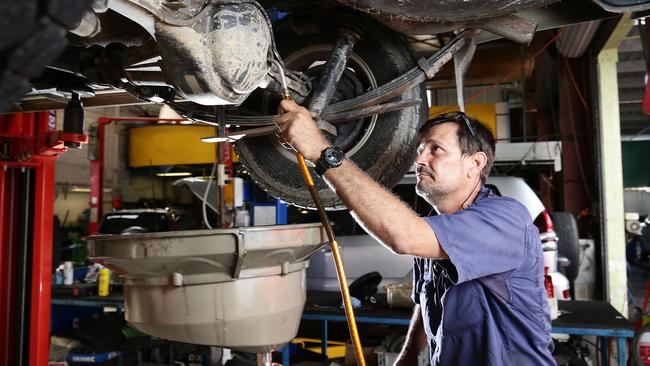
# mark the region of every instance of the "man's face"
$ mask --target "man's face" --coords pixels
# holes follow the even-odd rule
[[[442,123],[432,127],[422,139],[418,149],[418,154],[415,162],[417,166],[417,179],[416,192],[429,202],[435,204],[439,199],[464,187],[467,179],[466,169],[468,168],[459,146],[457,133],[458,125],[454,123]]]

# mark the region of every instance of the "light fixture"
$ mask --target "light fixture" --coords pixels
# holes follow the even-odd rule
[[[87,187],[73,186],[70,190],[71,193],[90,193],[91,189]]]
[[[229,134],[228,136],[220,137],[216,136],[212,137],[207,137],[201,138],[202,143],[203,142],[210,143],[231,142],[235,142],[245,136],[247,134],[241,133],[243,134]]]
[[[624,188],[624,191],[627,192],[646,192],[646,193],[650,192],[650,187],[646,186],[641,186],[637,187],[628,187]]]
[[[166,173],[156,173],[156,176],[163,177],[177,177],[186,176],[190,176],[193,174],[190,172],[168,172]]]

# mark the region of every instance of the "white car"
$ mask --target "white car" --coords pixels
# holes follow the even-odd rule
[[[341,253],[349,284],[365,274],[376,271],[382,275],[382,281],[378,288],[381,293],[383,286],[392,283],[407,281],[411,278],[412,262],[412,256],[395,254],[380,244],[369,235],[354,235],[352,236],[339,236],[337,239],[341,247]],[[566,276],[558,270],[558,240],[551,217],[545,210],[543,203],[531,188],[522,178],[506,176],[507,177],[489,177],[485,184],[498,194],[514,198],[521,202],[528,210],[540,230],[541,245],[544,249],[544,261],[553,282],[555,297],[560,300],[570,300],[570,283]],[[307,290],[338,291],[338,286],[337,274],[330,249],[326,248],[313,255],[310,260],[310,266],[307,271]],[[413,184],[408,177],[400,183],[405,184]],[[566,264],[566,260],[560,262]]]

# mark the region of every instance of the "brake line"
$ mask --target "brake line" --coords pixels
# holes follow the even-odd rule
[[[359,336],[350,296],[346,275],[338,244],[334,235],[333,229],[324,209],[319,195],[316,189],[314,182],[303,155],[296,151],[296,156],[301,173],[306,184],[311,197],[314,202],[322,224],[326,232],[335,263],[340,289],[349,330],[358,365],[362,366],[366,365]],[[274,60],[272,61],[278,68],[280,73],[282,85],[282,100],[291,100],[282,65],[278,62]]]

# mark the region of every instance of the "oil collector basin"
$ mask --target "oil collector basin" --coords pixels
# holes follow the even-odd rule
[[[326,236],[321,224],[289,225],[167,232],[126,235],[98,235],[87,238],[89,255],[91,259],[106,266],[119,276],[124,284],[124,307],[127,322],[142,332],[167,339],[190,343],[224,347],[252,353],[263,353],[277,349],[294,338],[297,332],[306,298],[305,270],[310,256],[326,243]]]

